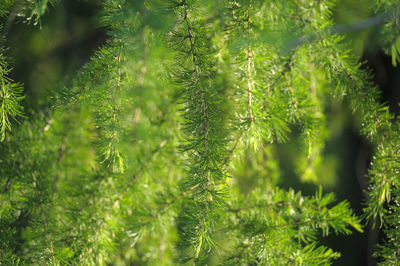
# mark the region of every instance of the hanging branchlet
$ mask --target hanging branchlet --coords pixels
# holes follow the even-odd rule
[[[274,47],[264,42],[264,16],[269,15],[269,6],[265,3],[249,1],[237,1],[229,3],[227,11],[228,25],[227,23],[228,46],[234,59],[234,65],[235,91],[234,100],[237,104],[236,119],[236,126],[241,133],[239,135],[245,136],[241,140],[246,146],[250,146],[256,149],[266,141],[267,143],[280,142],[284,141],[289,130],[284,109],[285,102],[270,80],[267,73],[273,71],[274,65],[277,58]]]
[[[322,184],[326,184],[324,178],[327,162],[324,158],[323,154],[326,142],[329,136],[326,123],[326,111],[328,107],[327,100],[331,97],[330,89],[327,85],[323,73],[315,62],[315,44],[306,42],[301,45],[304,36],[311,34],[319,34],[319,31],[323,30],[330,25],[331,15],[332,1],[325,1],[316,3],[296,2],[297,7],[305,11],[303,14],[296,14],[300,17],[294,28],[300,27],[302,36],[296,40],[300,40],[297,45],[293,45],[288,52],[290,60],[286,66],[290,71],[285,71],[285,77],[287,85],[289,89],[285,90],[290,100],[289,109],[289,117],[300,131],[303,144],[303,156],[296,160],[297,171],[300,177],[303,182],[312,182]],[[295,39],[288,43],[296,43]]]
[[[104,13],[107,14],[102,16],[102,24],[113,29],[111,34],[113,38],[109,43],[100,49],[89,64],[84,69],[74,85],[75,89],[71,90],[65,89],[61,95],[61,100],[60,105],[64,105],[73,99],[77,100],[80,99],[89,101],[96,108],[92,108],[95,119],[95,125],[99,132],[99,137],[96,142],[99,161],[105,164],[112,172],[123,173],[126,167],[121,143],[122,139],[126,137],[126,129],[121,122],[125,119],[131,108],[126,108],[133,105],[124,100],[127,93],[128,86],[125,82],[127,75],[125,71],[127,52],[132,53],[132,56],[137,56],[138,50],[142,50],[145,45],[145,40],[142,35],[145,31],[145,25],[141,23],[144,3],[133,6],[138,11],[136,14],[132,8],[122,9],[126,5],[125,1],[106,1],[104,4]],[[138,40],[142,45],[137,46],[132,52],[131,43]],[[129,42],[124,42],[124,40],[129,40]]]
[[[302,156],[298,157],[295,162],[298,174],[303,182],[325,183],[319,176],[324,174],[322,154],[328,134],[327,133],[325,117],[325,106],[322,100],[328,93],[324,84],[324,80],[315,74],[318,70],[314,65],[312,61],[313,55],[312,56],[313,45],[299,48],[294,52],[288,66],[289,70],[284,73],[284,80],[287,88],[282,91],[288,98],[287,112],[289,121],[294,125],[295,130],[299,131],[300,135],[299,143],[302,147],[301,152]]]
[[[4,141],[6,135],[6,131],[11,131],[11,123],[19,117],[23,117],[23,109],[20,103],[24,97],[23,94],[23,88],[21,84],[15,83],[7,77],[10,71],[8,65],[6,61],[7,59],[4,54],[6,50],[2,47],[0,47],[0,141]],[[2,38],[0,38],[0,46],[2,41]],[[0,27],[1,32],[2,27]]]
[[[212,234],[224,204],[226,184],[226,175],[223,164],[226,152],[226,135],[223,104],[226,87],[223,80],[217,79],[218,73],[216,67],[214,53],[210,40],[213,38],[210,29],[213,25],[207,23],[206,18],[198,19],[199,12],[203,12],[191,1],[182,1],[176,9],[179,19],[177,28],[171,37],[173,45],[178,49],[177,64],[175,79],[178,84],[182,84],[183,108],[185,121],[183,129],[186,134],[182,149],[189,154],[190,158],[188,165],[188,176],[182,184],[183,191],[192,190],[192,196],[184,201],[178,223],[180,237],[179,248],[182,254],[186,254],[186,259],[196,262],[206,259],[211,249],[214,245]]]

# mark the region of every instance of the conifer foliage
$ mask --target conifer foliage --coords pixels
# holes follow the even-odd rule
[[[398,120],[380,100],[379,90],[371,81],[372,76],[352,53],[332,17],[336,1],[208,0],[104,0],[98,22],[108,30],[108,40],[66,86],[53,88],[52,108],[24,115],[21,102],[24,98],[22,85],[9,77],[10,70],[4,40],[0,40],[0,166],[0,265],[254,265],[329,265],[341,254],[320,243],[320,239],[331,234],[350,234],[354,231],[362,232],[368,220],[383,226],[386,238],[376,249],[375,255],[383,265],[399,265],[400,221],[400,126]],[[314,196],[305,196],[291,189],[285,190],[278,186],[282,179],[277,151],[280,144],[294,137],[299,139],[302,150],[293,165],[300,179],[317,183],[321,175],[324,145],[329,135],[326,116],[327,107],[332,99],[350,104],[351,110],[362,114],[361,133],[374,144],[374,156],[367,176],[369,183],[363,216],[357,218],[347,201],[336,202],[334,195],[317,188]],[[363,24],[380,27],[380,45],[393,59],[393,65],[397,65],[400,58],[399,15],[400,5],[397,0],[374,1],[375,16]],[[0,17],[17,16],[26,21],[41,24],[41,17],[59,1],[36,0],[14,1],[0,2]]]

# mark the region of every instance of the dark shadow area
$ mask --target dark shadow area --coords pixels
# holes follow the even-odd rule
[[[16,18],[11,25],[7,34],[6,46],[8,47],[8,55],[13,61],[11,65],[13,69],[10,77],[17,82],[23,83],[26,97],[24,104],[27,116],[33,111],[44,110],[51,106],[50,94],[60,90],[69,77],[78,71],[82,65],[88,61],[98,47],[104,44],[107,37],[105,30],[98,27],[97,20],[100,4],[100,0],[79,1],[64,0],[49,9],[41,19],[41,26],[26,23],[22,18]]]

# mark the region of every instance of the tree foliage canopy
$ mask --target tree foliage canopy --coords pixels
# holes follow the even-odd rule
[[[376,248],[375,254],[383,265],[399,265],[400,237],[400,125],[398,119],[380,99],[380,90],[372,81],[372,75],[353,52],[344,33],[375,27],[379,37],[378,44],[393,60],[394,67],[400,60],[399,2],[395,0],[370,0],[372,17],[350,25],[337,25],[332,16],[337,1],[289,0],[201,0],[104,0],[97,22],[108,31],[108,39],[82,68],[62,86],[51,89],[50,107],[24,114],[22,106],[24,100],[23,85],[11,79],[5,39],[0,41],[0,166],[0,265],[125,265],[134,264],[165,265],[183,264],[216,265],[329,265],[341,255],[319,241],[324,237],[333,234],[350,234],[354,231],[363,232],[368,220],[383,226],[386,237]],[[331,133],[327,113],[333,102],[349,105],[352,112],[361,114],[361,133],[374,145],[373,157],[367,176],[370,188],[366,191],[364,215],[356,216],[347,201],[337,202],[333,193],[324,193],[320,186],[312,197],[280,186],[282,179],[278,154],[281,144],[295,138],[301,149],[294,162],[295,171],[301,180],[317,183],[324,173],[324,147]],[[59,1],[41,0],[8,0],[0,2],[0,14],[6,22],[3,31],[5,38],[13,18],[42,25],[41,18]]]

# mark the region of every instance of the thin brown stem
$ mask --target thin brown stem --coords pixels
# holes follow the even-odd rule
[[[247,55],[247,76],[248,74],[247,85],[248,98],[249,114],[251,124],[254,120],[252,105],[253,91],[254,86],[253,75],[253,57],[251,49],[251,20],[250,22],[251,17],[250,14],[252,6],[252,0],[250,0],[249,8],[248,8],[247,29],[248,40]]]

